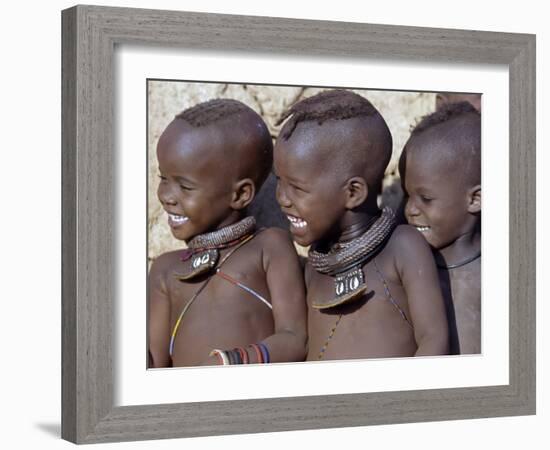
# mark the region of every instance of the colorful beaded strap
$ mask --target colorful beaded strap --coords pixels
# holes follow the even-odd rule
[[[209,277],[193,295],[187,303],[180,314],[174,326],[171,336],[169,348],[169,353],[172,358],[174,348],[175,340],[179,327],[184,316],[187,311],[191,305],[208,284],[213,277]],[[232,249],[223,257],[218,266],[221,267],[228,259],[234,252],[255,236],[255,234],[251,234],[245,239],[240,242],[237,246]]]

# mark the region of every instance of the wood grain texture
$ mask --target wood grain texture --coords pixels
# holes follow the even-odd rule
[[[62,360],[62,437],[74,442],[87,443],[354,426],[421,421],[531,414],[535,412],[535,39],[532,35],[378,25],[84,6],[78,6],[62,12],[63,149],[62,166],[63,221]],[[113,54],[115,44],[122,43],[182,47],[192,49],[288,55],[316,55],[331,58],[376,58],[416,61],[504,64],[510,69],[510,384],[505,386],[251,400],[120,407],[113,407],[113,317],[115,306],[116,255],[113,251],[116,198],[113,177],[115,163],[113,101]]]
[[[76,63],[77,59],[76,44],[76,39],[63,39],[62,46],[62,188],[62,343],[62,436],[72,441],[76,441],[76,363],[77,357],[76,314],[77,306],[76,273],[77,261],[75,240],[76,236],[76,132],[77,128],[76,111]],[[62,36],[76,36],[76,10],[73,9],[62,15]]]
[[[535,344],[536,330],[535,310],[536,260],[536,149],[535,41],[534,37],[516,56],[509,66],[510,76],[510,205],[510,219],[509,223],[510,239],[510,278],[509,282],[510,302],[510,384],[518,389],[518,399],[522,400],[524,409],[534,413],[536,400],[536,348]]]

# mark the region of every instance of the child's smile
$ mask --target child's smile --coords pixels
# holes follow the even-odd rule
[[[177,228],[183,225],[189,220],[186,216],[174,214],[167,211],[168,217],[168,222],[171,228]]]
[[[307,222],[304,220],[298,217],[291,215],[287,215],[287,217],[291,224],[291,226],[300,229],[304,228],[307,226]]]
[[[175,121],[167,129],[159,141],[157,152],[160,174],[160,182],[158,188],[158,197],[167,215],[168,223],[174,236],[178,239],[187,240],[195,236],[229,224],[231,220],[231,176],[220,176],[220,161],[223,157],[223,147],[215,144],[220,141],[208,128],[198,129],[190,127],[183,121]],[[230,167],[224,165],[225,174],[230,174]]]
[[[424,233],[430,230],[430,227],[428,226],[424,226],[411,223],[411,225],[417,229],[419,231],[423,233]]]
[[[158,181],[157,197],[166,214],[163,226],[169,225],[173,237],[187,242],[188,250],[174,249],[155,257],[148,276],[147,321],[149,367],[169,367],[246,364],[304,361],[307,350],[307,308],[302,268],[294,246],[285,230],[256,226],[253,208],[248,208],[270,172],[272,165],[273,144],[271,135],[262,117],[243,103],[228,97],[200,103],[179,113],[163,131],[157,143]]]
[[[468,232],[472,216],[468,211],[468,195],[459,174],[455,174],[448,167],[432,158],[428,158],[411,151],[407,152],[405,187],[408,197],[405,209],[405,215],[409,224],[421,232],[431,246],[436,249],[441,250],[452,244],[458,238]]]
[[[290,231],[294,239],[299,245],[308,246],[317,241],[331,235],[345,211],[345,207],[335,183],[334,176],[330,174],[316,155],[309,150],[308,145],[315,147],[317,151],[320,144],[316,138],[305,145],[294,135],[290,140],[278,142],[274,155],[274,166],[277,177],[277,199],[282,210],[290,222]],[[299,135],[300,131],[295,134]]]
[[[445,258],[455,259],[461,248],[467,253],[470,249],[465,243],[476,242],[481,210],[481,193],[480,118],[472,106],[466,103],[457,103],[424,118],[417,126],[410,137],[400,158],[399,165],[403,189],[408,197],[404,212],[408,223],[421,232],[432,248],[437,250]]]

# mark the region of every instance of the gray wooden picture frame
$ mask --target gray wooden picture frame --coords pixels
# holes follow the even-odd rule
[[[78,443],[88,443],[357,426],[396,423],[535,414],[535,35],[380,25],[87,6],[78,6],[62,11],[62,438]],[[113,178],[116,159],[114,141],[114,79],[113,56],[116,44],[138,44],[195,49],[209,49],[284,55],[313,55],[329,58],[345,57],[506,65],[509,69],[510,176],[509,385],[496,386],[246,400],[114,407],[113,398],[113,356],[115,283],[114,220],[116,201]]]

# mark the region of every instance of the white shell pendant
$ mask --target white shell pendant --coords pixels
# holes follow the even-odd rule
[[[336,306],[361,298],[367,288],[363,271],[361,266],[357,265],[346,271],[335,276],[334,281],[334,290],[335,298],[322,302],[313,301],[312,306],[317,309],[324,309]]]
[[[176,278],[182,281],[185,281],[210,272],[217,264],[219,257],[219,251],[216,249],[211,249],[194,254],[187,262],[185,270],[181,273],[173,274]]]

